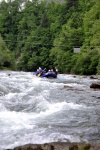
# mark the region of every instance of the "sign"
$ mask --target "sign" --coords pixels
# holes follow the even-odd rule
[[[80,48],[74,48],[74,53],[79,53],[80,52]]]

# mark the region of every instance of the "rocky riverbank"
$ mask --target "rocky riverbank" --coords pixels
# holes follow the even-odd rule
[[[88,143],[74,143],[60,142],[53,142],[55,143],[50,143],[46,144],[48,143],[44,144],[28,144],[14,148],[15,149],[6,149],[9,150],[100,150],[100,142],[99,144],[97,143],[93,144],[92,142],[92,144]]]

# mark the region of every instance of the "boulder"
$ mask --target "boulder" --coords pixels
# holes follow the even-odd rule
[[[100,89],[100,83],[92,83],[90,86],[90,88],[95,88],[98,89],[96,88]]]
[[[100,80],[100,75],[92,75],[91,74],[90,79],[96,79]]]
[[[74,143],[60,142],[56,142],[52,143],[40,144],[28,144],[14,148],[15,149],[6,149],[9,150],[100,150],[100,144],[98,143]]]

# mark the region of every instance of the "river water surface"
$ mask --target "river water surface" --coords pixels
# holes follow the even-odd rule
[[[13,148],[17,146],[22,145],[29,143],[37,144],[44,143],[55,142],[59,141],[64,142],[95,142],[100,143],[100,90],[94,90],[90,88],[91,83],[97,81],[97,80],[90,79],[90,77],[67,75],[58,74],[57,79],[53,79],[41,78],[34,76],[29,72],[18,72],[4,71],[0,71],[0,150],[4,150],[8,148]]]

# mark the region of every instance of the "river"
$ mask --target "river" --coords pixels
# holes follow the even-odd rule
[[[24,72],[4,71],[0,71],[0,150],[4,150],[8,148],[13,148],[17,146],[22,145],[29,143],[37,144],[61,141],[62,142],[95,142],[100,143],[100,90],[94,90],[90,88],[91,83],[98,80],[97,79],[93,80],[88,76],[84,76],[61,74],[58,75],[57,79],[53,79],[43,78],[37,77],[30,72]]]

